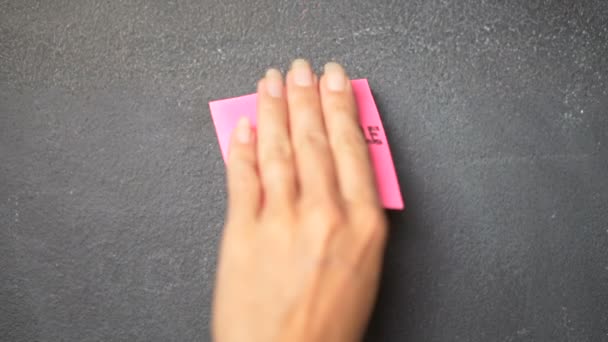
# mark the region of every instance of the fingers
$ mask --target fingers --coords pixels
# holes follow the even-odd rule
[[[292,150],[288,128],[288,114],[282,75],[278,70],[270,69],[264,78],[258,84],[258,98],[257,111],[258,115],[257,134],[258,138],[257,142],[260,176],[264,191],[264,201],[270,206],[283,207],[294,202],[296,194],[296,181]]]
[[[242,219],[249,221],[255,218],[260,208],[261,198],[261,188],[259,178],[257,172],[257,167],[255,145],[255,141],[249,121],[246,117],[242,117],[239,121],[236,128],[233,133],[229,153],[227,167],[227,181],[229,198],[228,201],[228,217]]]
[[[333,162],[324,125],[317,80],[308,62],[298,59],[293,62],[292,67],[287,76],[287,94],[289,109],[289,119],[292,143],[296,162],[297,172],[302,200],[307,201],[324,202],[335,198],[337,187]]]
[[[360,127],[354,95],[351,83],[342,67],[336,63],[327,63],[320,84],[321,100],[325,124],[335,164],[339,187],[343,197],[349,204],[358,203],[378,205],[377,192],[375,186],[375,180],[368,153],[368,149]]]
[[[341,198],[350,204],[364,204],[379,208],[379,203],[373,171],[368,153],[368,148],[361,130],[352,86],[343,68],[335,63],[327,63],[324,74],[319,83],[308,61],[295,60],[286,78],[286,90],[279,70],[270,69],[258,85],[258,137],[257,146],[259,175],[265,203],[278,206],[291,206],[299,195],[301,200],[313,203],[338,203]]]

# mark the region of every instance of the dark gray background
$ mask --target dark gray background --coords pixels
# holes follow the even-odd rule
[[[298,55],[312,59],[317,68],[330,59],[344,63],[353,77],[368,77],[383,118],[407,204],[407,211],[390,213],[391,231],[379,300],[368,333],[368,341],[608,341],[608,1],[427,1],[66,1],[0,1],[0,338],[4,341],[182,341],[209,340],[209,321],[217,247],[225,211],[224,169],[206,102],[252,92],[256,81],[270,65],[285,68]]]

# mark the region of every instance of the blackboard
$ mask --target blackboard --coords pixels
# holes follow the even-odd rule
[[[224,169],[207,106],[210,100],[251,93],[267,66],[285,68],[294,57],[310,58],[318,70],[329,59],[343,63],[353,78],[368,78],[381,112],[408,210],[389,213],[391,228],[378,303],[367,333],[367,341],[608,341],[608,1],[299,1],[58,1],[3,1],[0,7],[0,335],[5,341],[208,341],[216,257],[226,203]]]

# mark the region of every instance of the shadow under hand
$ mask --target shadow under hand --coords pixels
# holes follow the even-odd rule
[[[408,141],[406,136],[392,125],[389,120],[384,120],[384,127],[391,150],[405,202],[405,211],[387,211],[389,222],[389,232],[377,301],[364,340],[369,341],[417,341],[424,337],[415,334],[424,323],[425,300],[425,288],[429,285],[431,266],[424,253],[424,244],[417,243],[426,239],[430,232],[425,228],[427,222],[422,214],[424,207],[424,184],[422,179],[417,180],[412,161],[413,157],[408,151],[404,142]],[[382,97],[374,94],[379,111],[384,114]],[[392,120],[400,120],[397,116]]]

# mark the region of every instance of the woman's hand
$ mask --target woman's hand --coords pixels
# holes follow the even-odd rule
[[[327,64],[320,81],[305,60],[295,60],[284,81],[279,71],[271,69],[258,84],[258,122],[256,135],[245,118],[241,119],[233,135],[227,164],[229,205],[218,270],[213,313],[213,335],[217,342],[248,341],[355,341],[361,339],[375,299],[386,236],[385,216],[378,199],[367,147],[359,125],[356,105],[351,84],[342,67],[334,63]]]

